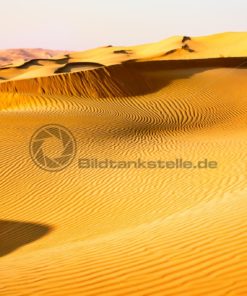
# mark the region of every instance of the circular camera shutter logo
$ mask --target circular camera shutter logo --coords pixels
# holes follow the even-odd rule
[[[35,132],[31,139],[30,146],[30,152],[32,159],[36,165],[42,169],[55,172],[60,171],[64,169],[69,166],[72,162],[76,153],[76,143],[74,138],[72,134],[69,130],[64,127],[57,125],[46,125],[41,128]]]

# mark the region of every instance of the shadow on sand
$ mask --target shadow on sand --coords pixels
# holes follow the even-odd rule
[[[12,252],[25,245],[33,242],[39,239],[49,233],[52,229],[51,227],[46,225],[34,223],[21,222],[17,221],[4,220],[0,220],[0,257],[7,255]]]
[[[247,69],[247,57],[240,57],[236,58],[220,58],[202,59],[180,60],[145,61],[131,60],[106,67],[102,67],[96,64],[97,68],[90,71],[82,71],[71,73],[65,73],[62,75],[55,75],[44,77],[26,79],[24,84],[22,80],[8,81],[0,83],[0,92],[24,94],[67,96],[74,96],[99,99],[106,98],[123,98],[137,96],[141,96],[156,92],[178,79],[188,79],[195,74],[212,69],[222,68],[243,69]],[[59,70],[59,72],[70,71],[74,66],[78,66],[78,63],[73,65],[69,64]],[[38,63],[38,60],[33,60],[19,67],[23,68],[28,67],[33,63]]]

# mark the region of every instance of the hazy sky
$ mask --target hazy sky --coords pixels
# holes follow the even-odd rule
[[[111,44],[116,45],[128,45],[153,42],[161,40],[173,35],[190,35],[194,36],[229,31],[247,31],[247,0],[207,0],[203,1],[193,0],[71,0],[0,0],[0,48],[42,48],[79,50]]]

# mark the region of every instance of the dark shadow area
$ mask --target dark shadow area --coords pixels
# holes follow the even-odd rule
[[[166,56],[174,53],[177,52],[177,49],[172,49],[174,50],[170,50],[163,55]]]
[[[227,68],[247,68],[247,57],[234,57],[226,58],[223,57],[219,58],[198,59],[194,59],[169,60],[147,61],[144,62],[136,60],[129,60],[122,63],[127,65],[131,68],[135,67],[141,70],[150,70],[165,69],[169,70],[174,69],[179,69],[202,68],[220,68],[218,67]]]
[[[39,63],[39,60],[31,60],[27,62],[26,62],[23,64],[19,66],[13,68],[20,69],[27,69],[32,66],[37,66],[35,65],[39,66],[43,66]]]
[[[191,53],[195,52],[195,50],[191,49],[188,44],[184,44],[182,47],[182,49],[183,49]]]
[[[112,53],[117,54],[130,54],[134,51],[130,50],[116,50]]]
[[[191,37],[187,36],[186,36],[184,36],[182,40],[182,43],[186,43],[184,42],[192,40]]]
[[[59,68],[54,72],[55,74],[64,73],[68,73],[75,69],[79,68],[79,69],[83,70],[83,68],[88,69],[92,68],[93,69],[101,67],[104,67],[104,65],[99,63],[89,62],[76,62],[74,63],[69,63],[64,66]]]
[[[68,58],[64,58],[62,59],[36,59],[25,62],[24,64],[16,67],[18,69],[28,69],[29,67],[37,65],[37,66],[41,66],[43,65],[39,63],[43,61],[46,62],[44,61],[51,62],[56,62],[58,64],[63,64],[67,62],[68,62]]]
[[[15,221],[7,220],[0,220],[0,257],[7,255],[12,252],[25,245],[33,242],[48,234],[52,229],[50,226],[41,224]]]

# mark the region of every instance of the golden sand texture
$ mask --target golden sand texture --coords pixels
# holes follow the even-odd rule
[[[0,266],[0,295],[48,295],[123,295],[200,296],[247,295],[247,124],[247,71],[241,54],[241,60],[233,59],[237,54],[228,59],[216,58],[212,60],[182,63],[162,61],[135,61],[70,73],[12,81],[2,82],[0,86],[0,149],[1,171]],[[54,173],[42,170],[33,164],[29,154],[29,141],[35,131],[46,124],[57,124],[67,127],[73,134],[77,143],[77,152],[74,162],[65,170]],[[218,162],[217,169],[78,169],[78,158],[123,160],[173,160],[177,158],[195,162],[206,159]],[[207,37],[208,42],[216,42],[214,35],[211,40]]]

